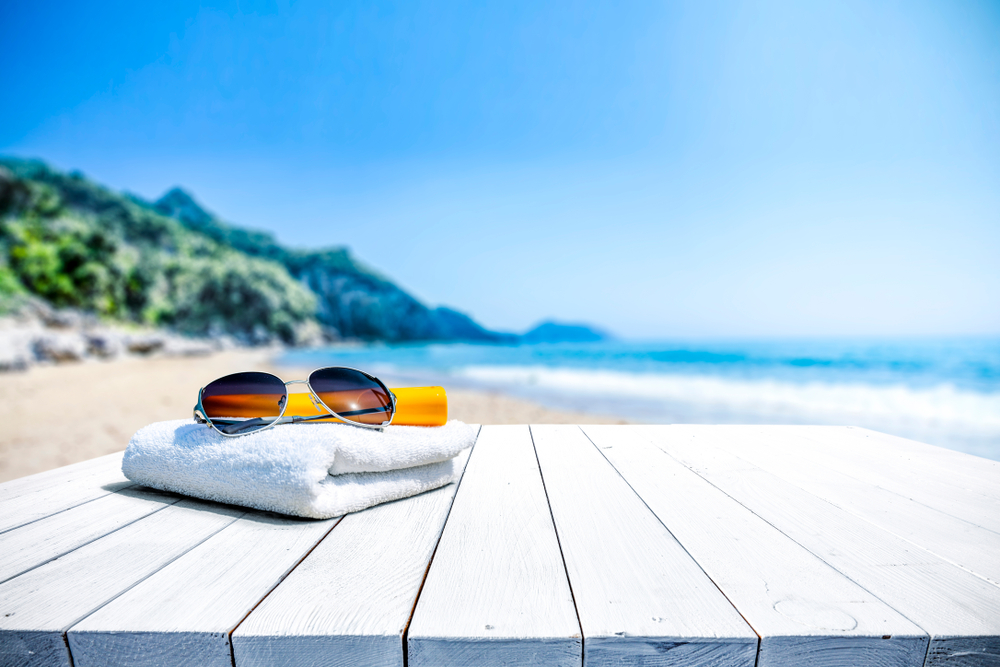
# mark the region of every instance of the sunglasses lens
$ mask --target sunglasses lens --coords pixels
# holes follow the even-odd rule
[[[314,371],[309,378],[309,383],[316,395],[332,410],[346,420],[364,424],[379,425],[390,421],[393,413],[392,404],[388,390],[381,382],[357,370],[342,368],[327,368]]]
[[[201,397],[205,415],[219,431],[231,435],[243,435],[267,427],[279,418],[287,394],[285,384],[277,377],[267,373],[255,372],[244,372],[230,375],[217,379],[204,388]]]

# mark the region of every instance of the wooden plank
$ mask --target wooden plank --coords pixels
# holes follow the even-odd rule
[[[849,461],[863,454],[867,459],[880,462],[883,470],[903,483],[911,479],[928,480],[950,492],[958,489],[963,496],[969,493],[983,495],[995,501],[1000,500],[1000,462],[906,439],[876,431],[850,426],[828,427],[818,426],[800,426],[789,429],[808,439],[834,446],[827,451]]]
[[[69,552],[180,500],[180,496],[140,487],[127,489],[107,495],[0,535],[0,583]]]
[[[612,426],[584,426],[584,431],[659,519],[692,556],[761,637],[757,665],[761,667],[808,664],[814,667],[850,665],[907,666],[920,667],[925,659],[928,637],[921,629],[655,446],[642,434]]]
[[[624,664],[754,666],[758,638],[731,604],[577,426],[532,426],[531,430],[544,483],[569,576],[584,637],[584,666]]]
[[[799,431],[766,431],[762,435],[754,429],[736,443],[722,443],[726,450],[871,523],[937,555],[995,584],[1000,584],[1000,534],[988,530],[840,472],[826,462],[825,450],[817,452],[818,443],[803,439]],[[878,465],[866,456],[858,465],[871,468]]]
[[[91,474],[96,470],[106,469],[111,461],[111,466],[120,469],[123,452],[117,452],[111,454],[42,472],[1,483],[0,484],[0,503],[33,491],[58,485],[63,482]]]
[[[580,665],[583,654],[580,628],[527,426],[484,426],[464,475],[407,633],[409,667],[475,665],[485,667],[496,665]]]
[[[101,667],[128,666],[166,667],[186,665],[205,667],[231,667],[230,633],[246,616],[333,527],[338,519],[319,521],[287,517],[261,512],[252,512],[239,519],[72,627],[67,634],[75,667]]]
[[[818,439],[842,443],[857,450],[874,450],[881,456],[892,458],[896,464],[934,471],[938,479],[961,486],[969,486],[995,497],[1000,496],[1000,461],[993,460],[893,435],[859,427],[847,426],[808,426],[804,427],[790,427],[796,431],[800,431]],[[872,447],[873,441],[879,443],[877,448]]]
[[[359,665],[374,666],[403,664],[403,635],[454,496],[456,484],[449,485],[414,497],[380,505],[345,517],[324,541],[262,602],[232,634],[235,663],[238,667],[282,665]]]
[[[0,585],[0,666],[32,667],[36,665],[71,665],[64,632],[74,624],[238,518],[243,512],[232,507],[192,500],[184,500]]]
[[[7,531],[101,497],[113,492],[134,486],[121,472],[121,453],[100,458],[100,464],[87,469],[74,471],[64,476],[54,476],[51,484],[43,484],[26,492],[13,497],[0,503],[0,533]]]
[[[831,437],[839,432],[827,428],[752,426],[739,430],[741,437],[746,434],[759,434],[761,442],[782,442],[793,433],[801,438],[801,453],[817,464],[831,468],[865,483],[881,488],[985,529],[1000,533],[1000,500],[959,485],[942,481],[933,470],[922,471],[911,466],[903,467],[897,462],[886,461],[881,455],[878,443],[867,440],[862,448],[855,449]],[[853,438],[852,429],[841,429],[839,433]],[[734,427],[719,427],[726,430]],[[822,435],[817,440],[816,432]]]
[[[724,440],[727,448],[740,446],[740,429],[702,426],[673,426],[669,427],[634,427],[646,430],[660,448],[682,463],[921,627],[931,637],[926,665],[988,665],[1000,660],[1000,588],[853,515],[736,456],[717,445]]]

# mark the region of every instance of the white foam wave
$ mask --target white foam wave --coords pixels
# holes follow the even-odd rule
[[[907,431],[925,429],[957,431],[991,437],[1000,437],[1000,393],[980,393],[956,388],[948,384],[927,388],[914,388],[901,385],[883,386],[858,383],[797,383],[775,380],[746,380],[694,375],[644,374],[535,366],[482,366],[464,367],[454,374],[476,384],[517,391],[573,397],[599,409],[602,398],[612,405],[627,401],[637,401],[647,406],[646,412],[656,404],[668,406],[671,412],[721,417],[715,421],[751,421],[791,419],[797,422],[832,423],[866,425],[905,425]]]

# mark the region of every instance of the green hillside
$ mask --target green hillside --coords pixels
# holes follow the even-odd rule
[[[489,332],[461,313],[444,308],[430,309],[384,277],[356,261],[346,247],[309,251],[284,248],[269,234],[228,225],[204,209],[188,194],[176,188],[155,203],[116,193],[75,173],[61,173],[38,161],[0,158],[0,308],[15,308],[19,298],[31,293],[58,307],[74,307],[109,318],[171,328],[194,335],[232,334],[253,343],[277,338],[290,344],[301,342],[321,325],[328,336],[393,341],[440,340],[507,341],[509,336]]]

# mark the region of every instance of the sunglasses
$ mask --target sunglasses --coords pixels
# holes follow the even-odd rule
[[[360,370],[344,367],[327,367],[313,371],[306,380],[284,381],[272,374],[261,372],[241,372],[219,378],[199,390],[198,402],[194,409],[194,418],[199,423],[208,424],[223,436],[237,437],[257,432],[279,424],[308,422],[333,418],[360,427],[381,430],[392,422],[396,409],[396,396],[377,378]],[[309,391],[308,396],[319,415],[309,416],[284,416],[289,400],[287,386],[293,384],[305,384]]]

